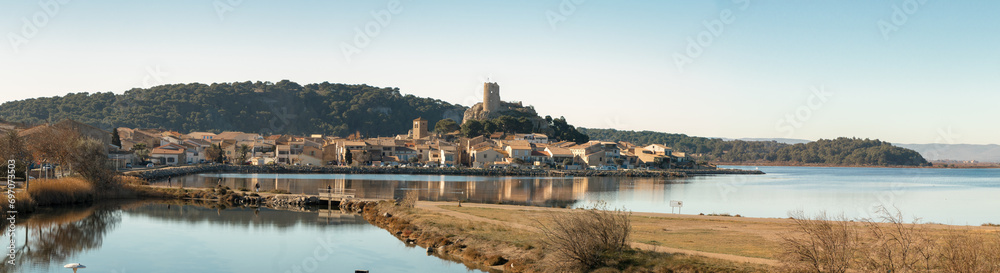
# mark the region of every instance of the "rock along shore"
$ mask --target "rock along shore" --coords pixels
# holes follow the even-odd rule
[[[409,246],[416,246],[427,249],[427,254],[450,260],[461,262],[470,267],[479,269],[489,272],[522,272],[530,267],[524,267],[522,261],[515,261],[501,255],[484,255],[482,251],[482,241],[469,240],[466,236],[460,235],[456,236],[447,234],[441,234],[432,227],[418,225],[397,215],[393,212],[405,214],[405,210],[395,210],[391,207],[398,207],[394,202],[386,201],[343,200],[340,204],[340,211],[358,213],[369,223],[385,230]],[[516,269],[514,268],[515,262],[520,266]]]
[[[397,174],[420,175],[451,175],[474,176],[536,176],[559,177],[570,176],[593,177],[683,177],[692,175],[733,174],[763,174],[763,172],[756,170],[722,169],[681,169],[661,171],[639,170],[616,170],[612,171],[600,170],[544,170],[522,169],[484,169],[462,168],[406,168],[372,167],[306,166],[282,165],[267,165],[263,166],[212,164],[160,168],[145,170],[129,171],[124,174],[152,181],[166,178],[191,174],[220,172],[231,173],[260,173],[271,174],[282,173],[286,174],[301,173],[328,174]]]

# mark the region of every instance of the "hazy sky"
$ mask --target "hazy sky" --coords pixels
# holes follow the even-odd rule
[[[326,81],[401,88],[402,92],[469,106],[481,100],[482,83],[488,78],[500,84],[502,99],[533,105],[541,115],[565,116],[571,123],[582,127],[664,131],[714,137],[784,137],[808,139],[847,137],[877,138],[897,143],[1000,143],[1000,21],[998,1],[577,1],[226,1],[3,1],[0,5],[0,32],[5,39],[0,45],[0,101],[83,92],[123,92],[130,88],[172,83],[294,80],[302,84]]]

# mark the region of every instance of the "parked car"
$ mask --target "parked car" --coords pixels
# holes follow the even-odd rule
[[[149,163],[145,166],[148,168],[150,168],[154,167],[154,164],[153,163]]]
[[[125,166],[125,168],[132,168],[132,164],[130,163],[126,163]]]

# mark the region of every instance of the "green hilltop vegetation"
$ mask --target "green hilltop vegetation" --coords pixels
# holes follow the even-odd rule
[[[344,136],[359,131],[366,137],[403,135],[410,129],[412,120],[421,116],[433,125],[444,119],[461,120],[467,107],[435,99],[401,94],[399,88],[382,88],[373,86],[324,83],[303,85],[286,80],[275,83],[266,82],[200,83],[163,85],[145,89],[136,88],[119,95],[111,93],[73,93],[62,96],[27,99],[0,104],[0,119],[31,125],[68,118],[110,130],[115,127],[159,128],[184,132],[199,131],[239,131],[266,134],[294,134],[301,135],[317,133]],[[878,140],[843,138],[791,145],[770,141],[726,141],[719,139],[645,131],[619,131],[611,129],[595,129],[575,128],[563,118],[544,117],[549,128],[542,130],[527,117],[503,116],[497,118],[458,125],[447,122],[439,130],[445,131],[459,129],[463,135],[468,137],[496,132],[520,133],[535,132],[544,133],[556,140],[567,140],[581,143],[589,140],[626,141],[638,145],[665,144],[698,160],[741,163],[776,163],[869,166],[917,166],[929,164],[919,153]]]
[[[0,118],[13,122],[36,124],[68,118],[109,130],[113,127],[148,128],[160,128],[184,132],[197,131],[238,131],[268,134],[308,134],[317,133],[344,136],[358,131],[367,136],[391,136],[407,133],[414,118],[423,117],[433,124],[442,119],[449,118],[460,121],[466,107],[435,99],[400,94],[399,88],[381,88],[372,86],[324,83],[303,85],[285,80],[276,83],[264,82],[243,82],[204,84],[199,83],[163,85],[146,89],[136,88],[119,95],[111,93],[73,93],[62,96],[37,98],[8,102],[0,105]]]
[[[592,129],[580,128],[579,130],[594,140],[617,141],[626,141],[637,145],[664,144],[701,160],[721,162],[744,163],[781,163],[854,166],[925,166],[930,164],[920,154],[912,150],[894,146],[887,142],[876,140],[843,137],[831,140],[822,139],[817,141],[801,144],[786,144],[773,141],[761,141],[723,140],[715,138],[695,137],[685,135],[646,131],[622,131],[611,129]]]

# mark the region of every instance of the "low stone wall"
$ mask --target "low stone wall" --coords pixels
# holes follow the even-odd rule
[[[142,178],[148,180],[156,180],[191,174],[219,172],[234,173],[318,173],[341,174],[400,174],[433,175],[493,176],[554,176],[613,177],[684,177],[690,175],[725,174],[764,174],[757,170],[715,169],[680,170],[660,171],[632,170],[609,171],[597,170],[544,170],[522,169],[484,169],[462,168],[401,168],[379,167],[356,167],[273,165],[260,166],[212,164],[162,168],[147,170],[130,171],[124,174]]]
[[[310,196],[299,194],[293,194],[253,193],[233,191],[227,187],[220,186],[215,188],[201,189],[149,188],[139,193],[141,197],[154,198],[188,200],[212,203],[224,204],[230,206],[252,206],[256,207],[263,206],[275,208],[302,208],[313,205],[320,205],[325,203],[314,196]]]

